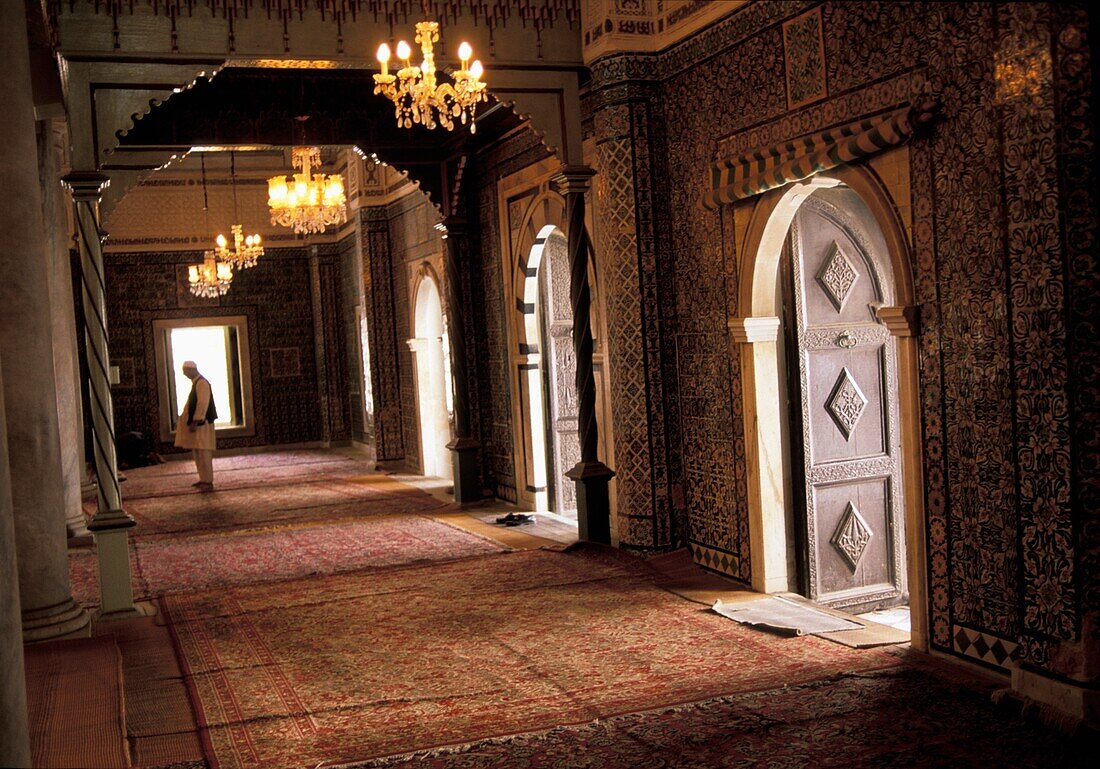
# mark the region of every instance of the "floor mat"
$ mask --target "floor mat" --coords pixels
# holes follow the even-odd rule
[[[313,766],[546,728],[708,698],[739,691],[797,684],[845,671],[874,669],[898,664],[896,657],[877,651],[856,651],[814,638],[781,639],[741,627],[656,587],[652,570],[620,553],[584,547],[570,552],[523,551],[379,573],[371,579],[348,575],[290,583],[167,596],[160,602],[178,645],[184,672],[196,700],[209,762],[218,767]]]
[[[740,623],[782,635],[803,635],[829,632],[857,630],[861,627],[859,623],[818,611],[812,607],[797,604],[779,597],[768,597],[763,599],[741,604],[727,604],[717,599],[711,609],[715,613]]]
[[[25,645],[25,668],[32,757],[35,766],[56,767],[129,767],[129,763],[123,718],[123,697],[120,653],[113,638],[84,638]]]

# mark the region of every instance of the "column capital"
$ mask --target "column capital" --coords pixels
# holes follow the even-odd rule
[[[63,184],[77,200],[98,200],[101,196],[103,191],[110,183],[110,177],[100,172],[90,172],[74,171],[61,178]]]
[[[576,194],[583,194],[591,187],[591,178],[597,173],[591,167],[582,165],[563,165],[557,174],[550,179],[562,195]]]
[[[441,222],[446,229],[448,236],[453,235],[458,237],[467,235],[468,226],[468,222],[465,217],[452,214],[444,217]]]
[[[766,317],[745,317],[729,319],[728,324],[732,338],[739,343],[773,342],[777,340],[780,323],[779,317]]]
[[[891,334],[896,337],[911,337],[920,335],[920,308],[916,305],[908,306],[886,306],[876,308],[875,312],[877,319],[885,325]]]

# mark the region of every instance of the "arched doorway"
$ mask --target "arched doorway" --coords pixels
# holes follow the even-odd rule
[[[756,201],[745,236],[745,269],[739,288],[744,316],[730,321],[734,341],[741,342],[749,480],[753,585],[767,592],[794,590],[831,605],[859,610],[907,600],[918,609],[924,604],[923,517],[914,313],[907,241],[889,193],[868,170],[849,167],[768,193]],[[925,644],[927,621],[923,610],[912,611],[913,642],[918,646]]]
[[[524,308],[523,327],[528,357],[518,368],[523,412],[524,443],[530,446],[525,465],[528,491],[535,495],[535,510],[553,512],[568,517],[576,517],[576,496],[574,483],[564,475],[579,461],[579,447],[575,380],[576,366],[572,345],[572,314],[569,297],[567,240],[555,225],[547,224],[538,233],[528,256],[523,298]]]
[[[450,416],[453,409],[449,384],[450,374],[446,351],[446,343],[441,300],[436,279],[429,273],[424,273],[417,286],[414,307],[414,338],[409,340],[410,349],[414,352],[420,443],[420,465],[424,475],[451,479],[453,475],[451,453],[447,445],[451,438]]]

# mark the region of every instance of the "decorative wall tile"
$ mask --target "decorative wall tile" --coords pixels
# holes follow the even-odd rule
[[[790,109],[824,98],[827,93],[824,46],[822,38],[822,20],[820,7],[783,23],[783,42],[786,70],[787,100]]]
[[[231,291],[219,299],[180,303],[180,284],[186,285],[186,265],[201,260],[201,252],[106,253],[105,257],[110,353],[121,361],[130,361],[132,388],[113,388],[116,431],[137,431],[151,438],[155,449],[165,454],[175,450],[170,442],[160,442],[159,386],[155,361],[153,321],[160,319],[244,315],[248,323],[256,435],[218,440],[221,448],[309,442],[320,440],[320,401],[316,368],[308,256],[304,248],[269,248],[259,266],[236,274]],[[338,390],[346,390],[346,375],[330,382],[330,401],[347,403]],[[320,246],[322,264],[333,264],[335,259],[332,246]],[[287,350],[296,350],[298,366],[282,365]],[[330,302],[333,308],[340,307],[334,281]]]

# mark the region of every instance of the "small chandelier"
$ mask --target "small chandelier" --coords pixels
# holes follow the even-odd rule
[[[219,261],[229,264],[235,270],[247,269],[255,266],[264,252],[259,234],[243,236],[243,225],[235,224],[231,227],[234,243],[232,250],[228,246],[228,242],[224,234],[219,234],[216,239],[217,246],[214,253]]]
[[[423,60],[419,67],[409,63],[413,51],[404,39],[397,44],[396,56],[405,63],[396,76],[389,74],[388,67],[391,53],[388,45],[384,43],[378,47],[377,58],[381,66],[381,73],[373,76],[375,83],[374,93],[385,96],[395,103],[395,115],[399,127],[409,128],[415,123],[432,130],[439,124],[449,131],[454,128],[453,117],[458,117],[464,126],[469,120],[471,133],[477,132],[474,117],[478,102],[487,101],[486,84],[480,80],[484,70],[479,60],[470,61],[473,53],[470,43],[464,42],[459,46],[460,68],[453,73],[454,85],[447,83],[437,84],[433,45],[440,40],[439,23],[432,21],[417,22],[415,41],[421,46]]]
[[[188,277],[190,291],[193,295],[203,298],[216,298],[228,293],[233,277],[233,268],[229,263],[218,260],[216,252],[208,250],[204,252],[204,260],[202,264],[190,264]]]
[[[216,298],[228,293],[233,276],[232,264],[218,260],[218,251],[206,250],[203,263],[189,265],[188,270],[189,291],[194,295],[203,298]],[[204,154],[200,155],[202,173],[203,207],[205,227],[209,228],[208,213],[208,196]],[[219,246],[225,241],[224,236],[218,235]]]
[[[215,253],[218,260],[229,264],[237,271],[254,267],[264,252],[259,233],[243,236],[243,224],[232,224],[231,228],[234,244],[232,249],[228,248],[228,241],[222,233],[217,236]],[[235,173],[235,152],[230,151],[230,172],[233,196],[234,219],[239,220]]]
[[[269,178],[269,204],[272,224],[292,228],[296,234],[321,233],[330,225],[338,225],[347,221],[346,198],[342,176],[338,174],[313,173],[313,168],[321,166],[320,149],[316,147],[295,147],[292,152],[293,167],[298,171],[293,175],[293,181],[282,175]]]

